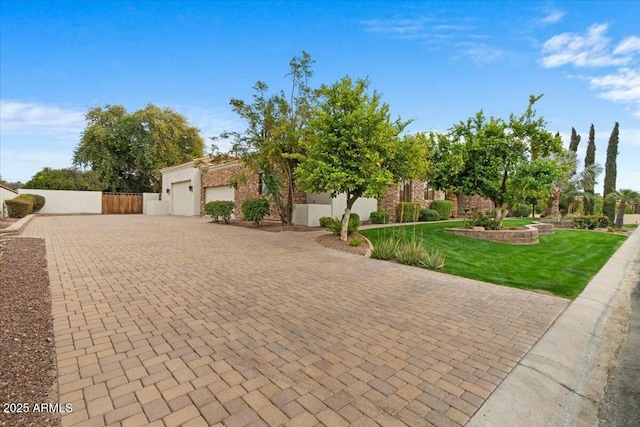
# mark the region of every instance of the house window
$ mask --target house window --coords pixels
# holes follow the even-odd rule
[[[268,194],[268,192],[265,180],[265,174],[260,172],[259,176],[258,195],[259,193],[262,197]]]
[[[435,200],[435,189],[430,187],[428,182],[427,180],[424,184],[424,199],[427,200]]]
[[[411,181],[406,181],[404,184],[400,185],[400,189],[399,200],[401,202],[409,202],[413,201],[412,198],[412,190]]]

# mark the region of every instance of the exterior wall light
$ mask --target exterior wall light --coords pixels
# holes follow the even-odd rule
[[[168,187],[166,190],[167,195],[168,194],[170,194],[170,190]]]
[[[190,192],[193,192],[193,185],[189,185],[188,187]]]

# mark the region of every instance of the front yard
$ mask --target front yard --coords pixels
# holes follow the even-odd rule
[[[393,235],[402,239],[409,239],[415,236],[430,251],[440,250],[446,256],[446,265],[440,272],[517,288],[550,292],[555,295],[571,299],[576,298],[627,237],[616,234],[597,231],[575,230],[557,230],[552,235],[540,235],[540,244],[518,246],[452,235],[444,232],[444,228],[464,226],[464,222],[442,222],[363,230],[359,232],[370,239],[375,247],[377,241]],[[531,223],[531,220],[507,220],[504,226],[516,226]]]

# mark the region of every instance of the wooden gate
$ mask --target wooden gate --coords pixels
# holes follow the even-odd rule
[[[102,193],[102,214],[142,214],[143,210],[143,200],[142,193]]]

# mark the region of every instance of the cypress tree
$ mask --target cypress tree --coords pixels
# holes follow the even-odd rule
[[[577,134],[576,130],[572,126],[571,133],[571,137],[569,146],[569,150],[573,152],[573,153],[577,153],[578,146],[581,139],[581,136]],[[572,176],[576,174],[576,166],[574,166],[572,174]]]
[[[616,204],[615,200],[607,199],[607,195],[616,191],[617,168],[616,163],[618,153],[619,133],[619,125],[616,121],[610,137],[607,150],[607,155],[605,167],[604,190],[604,194],[603,215],[608,217],[610,223],[613,224],[615,219],[615,210]]]
[[[589,132],[589,138],[587,147],[585,159],[585,170],[595,163],[595,153],[596,149],[595,142],[595,133],[594,126],[592,123]],[[584,199],[584,215],[593,215],[594,207],[594,182],[590,182],[585,185],[584,190],[586,196]]]

